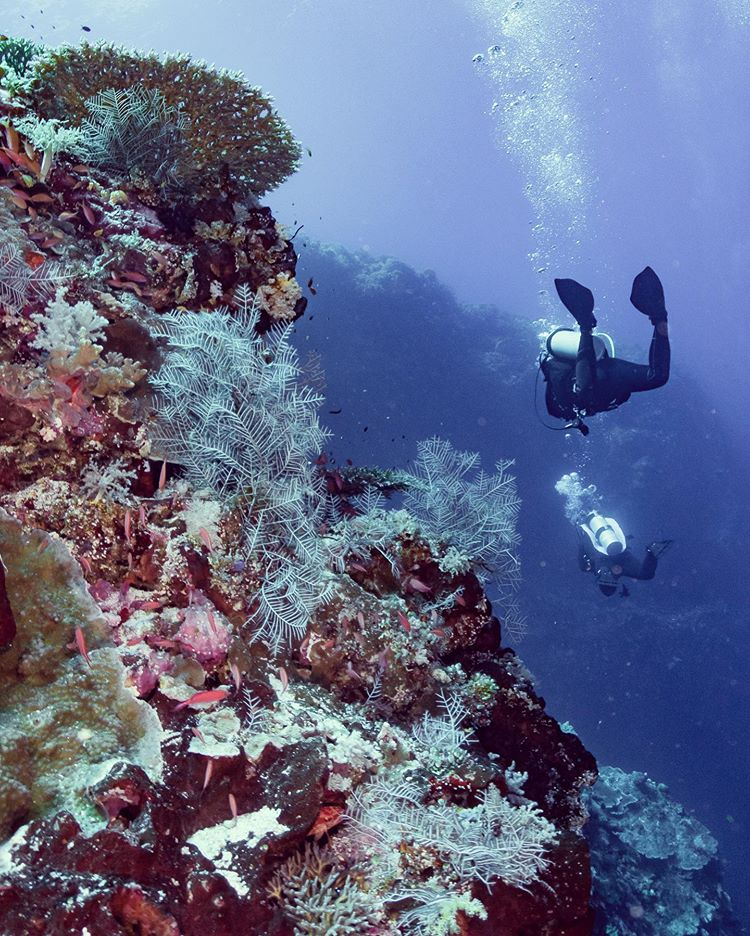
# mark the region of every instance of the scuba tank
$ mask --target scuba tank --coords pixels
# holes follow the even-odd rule
[[[588,517],[586,523],[580,525],[582,530],[586,533],[593,547],[600,553],[610,557],[622,553],[627,547],[627,540],[620,526],[613,518],[604,516],[593,510]]]
[[[581,432],[586,437],[590,431],[581,418],[582,413],[575,409],[572,403],[566,404],[568,411],[556,401],[552,387],[555,381],[553,374],[562,370],[566,373],[574,367],[577,357],[580,338],[579,330],[566,327],[558,327],[547,336],[545,350],[541,352],[538,362],[539,368],[535,385],[535,406],[537,416],[545,427],[553,430],[564,431],[574,428]],[[545,395],[548,412],[552,415],[566,420],[564,427],[549,426],[539,415],[536,401],[539,373],[543,374],[547,387]],[[597,333],[593,338],[596,360],[615,357],[614,343],[611,337],[604,333]],[[560,411],[555,412],[553,405]]]
[[[570,361],[575,361],[577,356],[580,337],[580,331],[565,327],[558,327],[547,337],[546,344],[547,353],[559,360]],[[604,333],[598,333],[592,336],[597,360],[601,360],[605,357],[615,357],[614,343],[611,337]]]

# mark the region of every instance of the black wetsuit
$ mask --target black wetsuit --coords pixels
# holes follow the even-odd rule
[[[620,586],[619,580],[623,576],[639,580],[650,580],[654,578],[657,566],[657,559],[650,547],[646,549],[643,560],[639,560],[633,552],[628,548],[616,556],[605,556],[593,547],[587,535],[579,527],[579,549],[578,558],[580,570],[594,573],[600,590],[607,596],[615,594]]]
[[[654,328],[647,365],[636,364],[622,359],[606,357],[597,361],[591,330],[582,331],[576,361],[566,361],[550,357],[541,365],[547,382],[546,395],[547,410],[551,416],[571,421],[580,415],[589,416],[612,409],[627,401],[632,393],[655,389],[667,383],[670,369],[670,345],[666,323],[657,323]]]

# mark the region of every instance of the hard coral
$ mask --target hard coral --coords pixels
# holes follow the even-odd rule
[[[97,776],[103,762],[115,757],[127,758],[159,773],[161,758],[150,731],[159,726],[152,710],[134,699],[124,687],[125,669],[112,647],[95,648],[106,640],[104,623],[87,591],[81,572],[63,544],[35,530],[24,530],[19,523],[0,511],[0,551],[7,569],[7,591],[18,629],[10,649],[0,656],[0,677],[3,683],[0,742],[4,774],[0,799],[0,834],[7,835],[24,822],[54,807],[75,809],[82,824],[89,825],[91,808],[84,803],[84,790]]]
[[[277,186],[296,169],[301,149],[285,123],[274,111],[271,100],[261,90],[246,83],[239,73],[213,69],[185,55],[164,55],[135,52],[111,45],[83,43],[79,46],[63,46],[48,51],[32,62],[26,95],[29,102],[40,117],[67,119],[79,124],[86,115],[86,100],[106,90],[139,87],[160,92],[167,106],[181,109],[190,121],[185,131],[187,142],[193,153],[194,168],[201,178],[200,186],[204,191],[221,189],[221,166],[226,166],[229,181],[238,191],[261,195]]]

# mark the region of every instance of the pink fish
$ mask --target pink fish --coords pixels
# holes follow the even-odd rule
[[[131,271],[129,270],[120,272],[120,277],[133,282],[143,284],[148,284],[149,280],[145,275],[137,271]]]
[[[212,690],[205,690],[199,691],[193,694],[186,700],[175,706],[175,712],[189,706],[212,703],[222,701],[230,695],[229,690],[225,689],[216,689]]]
[[[201,540],[206,547],[209,553],[213,552],[213,548],[211,538],[209,533],[204,527],[200,527],[198,533]]]
[[[237,821],[238,813],[238,809],[236,799],[234,795],[230,792],[228,795],[228,800],[233,819]]]
[[[208,758],[205,770],[202,790],[205,790],[210,782],[213,770],[213,760],[210,758]]]
[[[75,631],[75,641],[78,649],[81,655],[89,666],[90,668],[92,665],[87,649],[84,634],[82,629],[80,626],[76,626]]]
[[[397,614],[400,623],[407,634],[411,632],[411,626],[406,616],[400,611],[398,611]]]
[[[96,224],[96,215],[92,209],[87,203],[83,202],[81,206],[85,218],[88,223],[93,226]]]
[[[284,667],[280,666],[278,668],[279,675],[282,685],[282,692],[286,690],[289,684],[288,675]]]
[[[430,592],[433,590],[428,586],[415,577],[411,577],[408,581],[408,585],[414,590],[421,593],[425,594]]]
[[[239,668],[236,663],[232,662],[229,667],[237,692],[239,692],[241,687],[241,674]]]

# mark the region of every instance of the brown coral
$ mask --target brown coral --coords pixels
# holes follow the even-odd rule
[[[80,122],[86,114],[85,101],[106,88],[122,89],[135,86],[161,92],[167,105],[178,108],[188,116],[189,124],[185,130],[186,141],[192,152],[193,169],[201,178],[201,187],[208,190],[222,188],[220,168],[225,167],[229,182],[240,191],[261,195],[277,186],[296,169],[301,149],[285,123],[273,109],[271,100],[259,88],[250,86],[238,73],[214,69],[185,55],[159,55],[131,51],[111,45],[82,43],[50,50],[34,61],[30,76],[29,101],[39,116]]]

